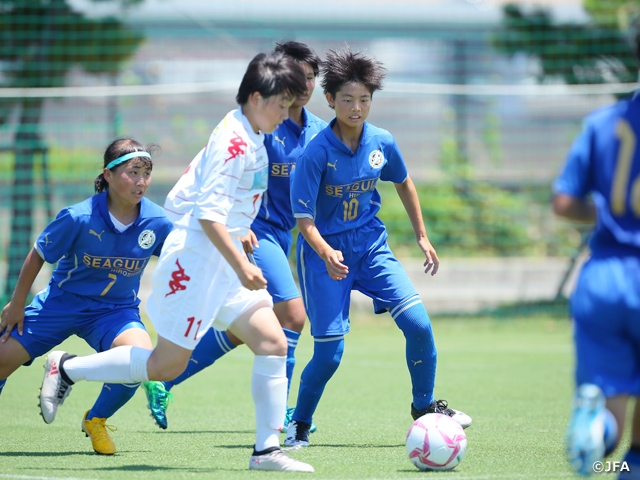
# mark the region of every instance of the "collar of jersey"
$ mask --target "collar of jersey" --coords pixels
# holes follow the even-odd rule
[[[350,155],[354,155],[358,152],[352,152],[335,134],[332,129],[332,128],[337,120],[337,118],[333,118],[327,127],[327,138],[330,143],[335,147]],[[368,123],[364,121],[363,125],[363,129],[358,147],[358,151],[365,141],[366,135],[367,135]]]

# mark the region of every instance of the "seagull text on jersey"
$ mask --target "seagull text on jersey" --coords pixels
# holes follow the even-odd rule
[[[271,176],[280,177],[289,177],[295,168],[296,164],[294,163],[274,163],[271,165],[270,174]]]
[[[83,262],[88,268],[107,269],[111,270],[114,273],[119,274],[125,277],[131,277],[142,273],[148,261],[148,258],[137,259],[133,258],[107,257],[99,257],[90,255],[86,253],[83,256]]]
[[[377,178],[361,180],[345,185],[325,185],[325,194],[332,197],[342,198],[346,194],[361,193],[375,189],[377,182]],[[348,195],[351,197],[354,195]]]

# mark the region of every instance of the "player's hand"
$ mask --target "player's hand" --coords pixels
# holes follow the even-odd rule
[[[4,307],[0,316],[0,342],[5,343],[8,339],[13,329],[17,328],[19,335],[23,335],[24,311],[24,307],[17,306],[13,307],[11,302]]]
[[[426,269],[424,271],[426,275],[430,270],[432,276],[436,274],[439,268],[440,261],[434,248],[431,244],[428,239],[422,239],[419,243],[419,245],[425,255],[426,259],[423,265]]]
[[[341,280],[345,278],[348,274],[348,267],[342,263],[344,259],[342,252],[338,250],[331,250],[322,257],[325,262],[328,274],[332,280]]]
[[[263,275],[262,270],[258,267],[247,260],[242,265],[238,276],[243,286],[250,290],[255,290],[266,289],[267,281]]]
[[[238,237],[237,238],[242,244],[244,252],[248,254],[253,254],[255,248],[259,248],[258,240],[255,234],[252,230],[250,230],[246,235]]]

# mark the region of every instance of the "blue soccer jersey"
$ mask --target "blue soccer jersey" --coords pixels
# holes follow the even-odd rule
[[[272,134],[265,135],[264,143],[267,150],[269,161],[268,189],[264,194],[262,202],[257,218],[265,221],[287,231],[291,230],[296,224],[291,210],[290,195],[290,176],[296,166],[297,161],[307,145],[315,136],[327,126],[327,122],[319,118],[303,108],[302,112],[303,124],[302,128],[296,123],[290,119],[285,120]]]
[[[640,253],[640,151],[637,144],[640,134],[640,97],[636,95],[631,99],[622,101],[594,112],[585,119],[583,131],[573,144],[561,173],[554,183],[554,193],[563,194],[583,199],[590,193],[597,209],[597,223],[590,247],[594,254],[627,251],[636,254]]]
[[[393,137],[389,132],[365,122],[359,146],[355,154],[332,132],[335,119],[312,140],[298,161],[295,173],[292,178],[291,193],[291,204],[294,218],[312,218],[321,235],[330,235],[344,232],[362,227],[375,217],[381,206],[380,196],[376,189],[377,180],[381,180],[401,183],[405,181],[408,175],[406,165]]]
[[[166,217],[162,208],[144,197],[140,204],[140,214],[133,224],[123,232],[118,231],[111,220],[107,205],[107,192],[103,192],[75,205],[64,208],[44,230],[35,243],[35,247],[42,258],[49,263],[59,262],[53,272],[51,282],[64,291],[112,304],[137,304],[141,275],[152,255],[159,255],[166,236],[172,229],[172,224]]]

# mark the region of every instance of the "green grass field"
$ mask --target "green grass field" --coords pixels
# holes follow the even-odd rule
[[[573,360],[570,323],[564,318],[530,318],[526,319],[460,318],[433,319],[439,354],[436,396],[473,416],[474,423],[468,430],[468,451],[462,462],[453,472],[418,472],[405,456],[404,437],[410,425],[410,381],[404,361],[404,338],[388,316],[373,318],[362,314],[355,316],[340,369],[328,385],[314,419],[319,431],[311,435],[311,446],[291,455],[314,465],[316,474],[286,474],[248,471],[248,462],[254,437],[254,417],[249,382],[253,356],[242,346],[208,369],[174,389],[175,401],[168,410],[169,428],[165,432],[157,428],[149,415],[143,391],[107,422],[119,428],[112,435],[119,451],[113,457],[94,455],[89,441],[80,430],[81,417],[94,401],[101,385],[86,382],[76,385],[52,425],[45,425],[40,416],[36,397],[41,380],[43,359],[37,359],[32,367],[22,368],[9,379],[0,400],[0,479],[152,479],[228,478],[407,479],[549,479],[574,477],[564,457],[562,439],[570,408]],[[297,376],[311,355],[311,339],[306,331],[299,345]],[[89,353],[89,349],[75,337],[62,346],[75,353]],[[297,380],[292,387],[292,401],[297,392]]]

